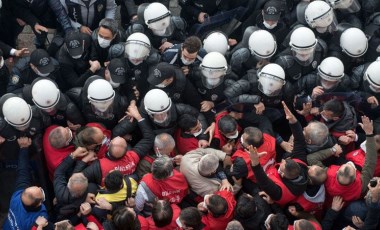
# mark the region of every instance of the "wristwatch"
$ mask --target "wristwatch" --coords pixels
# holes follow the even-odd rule
[[[333,151],[333,154],[336,154],[337,150],[334,146],[332,147],[331,148],[332,153]]]

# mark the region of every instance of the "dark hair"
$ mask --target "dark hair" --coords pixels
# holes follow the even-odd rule
[[[215,218],[219,217],[227,213],[228,207],[227,201],[225,199],[218,195],[214,194],[215,195],[210,196],[209,200],[209,204],[207,206],[208,209],[212,214]]]
[[[140,229],[140,223],[134,213],[130,212],[126,206],[120,206],[120,207],[114,210],[112,214],[112,219],[115,229],[120,230],[136,230]]]
[[[80,147],[86,147],[95,144],[97,144],[96,139],[95,141],[94,136],[96,133],[96,129],[93,127],[85,127],[85,128],[78,133],[77,132],[76,138],[77,142]]]
[[[170,157],[164,156],[165,157],[160,157],[154,160],[151,166],[151,170],[152,172],[153,178],[160,180],[167,178],[173,173],[173,163]]]
[[[152,217],[156,227],[163,227],[168,225],[171,223],[173,216],[173,210],[169,201],[165,200],[158,200],[158,201],[154,203],[152,210]]]
[[[305,219],[300,219],[302,220],[298,220],[299,226],[298,224],[299,228],[299,229],[306,230],[315,230],[315,227],[310,223],[311,222]]]
[[[229,115],[225,115],[227,116],[223,116],[218,122],[218,124],[217,124],[220,131],[225,134],[230,133],[236,130],[237,128],[237,123],[235,119],[231,116]]]
[[[110,30],[113,36],[114,35],[118,32],[118,24],[116,20],[109,18],[103,18],[99,23],[99,27],[102,27]]]
[[[288,228],[289,222],[285,215],[281,213],[278,213],[272,217],[269,225],[271,230],[287,230]]]
[[[189,130],[193,128],[198,124],[198,120],[196,116],[189,114],[184,114],[179,118],[178,123],[179,128],[183,129],[181,130],[185,132],[191,131]]]
[[[257,207],[253,197],[248,195],[249,194],[244,193],[239,197],[235,210],[235,217],[241,217],[238,219],[247,219],[255,215]]]
[[[315,175],[312,176],[308,175],[310,181],[312,185],[320,185],[324,184],[325,180],[325,178],[321,177],[326,174],[326,169],[320,168],[319,167],[316,171]]]
[[[191,36],[186,38],[182,45],[182,49],[186,49],[188,53],[192,54],[193,53],[198,52],[202,46],[202,43],[200,39],[196,36]]]
[[[247,134],[247,138],[244,140],[247,145],[251,145],[254,147],[260,147],[263,143],[263,134],[261,130],[255,127],[248,127],[244,129],[244,133]]]
[[[105,186],[108,191],[112,193],[114,193],[120,190],[122,185],[123,185],[123,175],[120,171],[116,170],[113,171],[108,173],[105,178],[104,181]]]
[[[330,111],[332,112],[334,117],[341,117],[343,114],[345,110],[345,108],[343,102],[339,100],[336,99],[332,99],[328,101],[323,105],[323,110]]]
[[[300,175],[301,169],[300,165],[298,163],[291,159],[286,159],[285,162],[286,162],[285,167],[284,173],[286,178],[290,179],[294,179],[298,177]]]
[[[66,146],[66,141],[63,133],[61,127],[55,127],[49,134],[48,139],[50,144],[53,148],[58,149],[62,148]]]
[[[182,222],[188,227],[192,227],[193,229],[194,230],[199,230],[203,228],[201,220],[202,218],[200,213],[197,208],[193,207],[189,207],[182,210],[179,217]]]

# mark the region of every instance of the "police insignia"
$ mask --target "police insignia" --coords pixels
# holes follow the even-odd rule
[[[315,69],[317,66],[317,61],[313,61],[312,64],[313,69]]]
[[[376,52],[380,52],[380,45],[376,48]]]
[[[104,4],[99,4],[97,7],[98,12],[101,12],[102,11],[104,6],[102,5]]]
[[[161,78],[161,74],[160,70],[156,68],[155,70],[154,68],[154,74],[153,72],[154,77],[159,78]]]
[[[178,93],[174,93],[173,98],[177,100],[180,98],[180,94]]]
[[[214,94],[211,95],[211,100],[214,101],[216,101],[218,97],[218,95]]]
[[[19,76],[17,75],[13,75],[11,78],[12,85],[13,84],[17,84],[19,81]]]

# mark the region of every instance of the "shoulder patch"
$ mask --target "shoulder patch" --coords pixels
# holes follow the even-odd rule
[[[11,83],[16,85],[17,83],[18,85],[19,80],[19,76],[17,75],[13,75],[11,78]]]

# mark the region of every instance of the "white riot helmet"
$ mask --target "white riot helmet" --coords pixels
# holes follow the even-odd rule
[[[216,87],[222,83],[225,76],[228,68],[226,59],[221,53],[217,52],[213,52],[209,53],[204,57],[200,66],[202,74],[202,80],[203,84],[206,88],[211,89]]]
[[[354,58],[363,56],[366,52],[368,48],[368,40],[364,32],[361,30],[357,28],[350,28],[348,29],[347,29],[341,34],[340,39],[340,48],[341,46],[343,52],[347,54],[349,56]]]
[[[289,44],[291,48],[293,56],[295,56],[297,61],[298,62],[302,65],[306,66],[310,64],[314,59],[314,54],[318,40],[316,39],[315,35],[311,29],[306,27],[299,27],[293,31],[291,35]]]
[[[272,34],[265,30],[259,30],[255,31],[250,35],[248,43],[249,49],[251,52],[251,54],[263,59],[268,59],[274,55],[277,49],[277,44]]]
[[[146,111],[150,116],[153,120],[153,122],[162,126],[167,126],[170,122],[170,111],[172,104],[171,100],[168,96],[163,90],[159,89],[151,89],[153,90],[148,91],[144,98],[144,107]]]
[[[374,92],[376,93],[380,93],[380,60],[376,60],[369,65],[364,75],[365,76],[365,80],[367,80],[369,84],[369,88]]]
[[[339,10],[343,12],[354,13],[359,12],[361,8],[361,6],[358,0],[326,0],[333,8]]]
[[[87,92],[87,97],[92,106],[97,110],[101,112],[106,112],[112,104],[114,100],[115,95],[115,91],[113,90],[112,86],[107,80],[103,79],[97,79],[95,80],[89,84]]]
[[[327,31],[330,27],[330,32],[336,30],[337,20],[336,20],[334,12],[332,8],[329,4],[323,1],[313,1],[306,7],[305,14],[305,19],[308,24],[311,28],[316,28],[317,32],[323,33]]]
[[[39,108],[43,110],[50,110],[54,108],[58,103],[60,99],[60,91],[56,85],[55,83],[48,79],[41,79],[34,83],[32,87],[32,99],[35,105]]]
[[[138,33],[134,33],[129,36],[126,42],[125,49],[125,55],[133,64],[137,65],[139,64],[148,57],[151,49],[151,44],[149,39],[145,34],[137,32]]]
[[[145,24],[150,28],[155,35],[160,36],[169,36],[173,32],[173,28],[170,25],[171,14],[170,11],[161,3],[155,2],[150,4],[145,8],[144,13]]]
[[[223,33],[219,31],[214,31],[216,32],[212,32],[204,39],[203,44],[203,48],[208,52],[206,53],[214,52],[218,52],[222,54],[224,56],[229,49],[230,48],[228,44],[228,37]]]
[[[274,63],[270,63],[263,67],[259,73],[258,71],[258,79],[259,83],[258,88],[263,94],[270,97],[279,95],[283,86],[286,83],[285,78],[285,73],[283,69],[280,65]]]
[[[326,89],[330,89],[337,85],[344,76],[344,66],[341,60],[335,57],[326,57],[321,63],[318,67],[318,74],[320,77],[322,86]]]
[[[27,104],[25,100],[19,97],[14,96],[7,99],[4,103],[2,107],[2,112],[4,116],[5,121],[10,125],[14,127],[19,130],[24,130],[28,128],[31,120],[32,118],[32,112],[31,108],[29,104]]]

